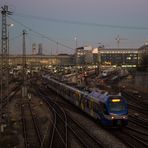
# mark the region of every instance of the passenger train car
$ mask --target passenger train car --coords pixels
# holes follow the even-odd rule
[[[92,117],[98,120],[102,123],[102,125],[108,126],[112,126],[117,127],[126,126],[128,123],[128,112],[127,103],[125,99],[125,98],[120,95],[110,95],[105,92],[105,93],[100,90],[98,91],[92,91],[91,93],[87,93],[62,83],[54,79],[50,78],[50,76],[44,76],[44,78],[48,79],[48,87],[66,99],[75,105],[88,114]]]

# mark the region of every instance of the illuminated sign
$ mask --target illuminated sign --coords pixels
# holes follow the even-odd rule
[[[120,99],[112,99],[112,102],[120,102]]]

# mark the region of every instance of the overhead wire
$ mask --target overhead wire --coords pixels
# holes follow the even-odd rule
[[[62,43],[56,40],[52,39],[52,38],[45,35],[37,31],[26,25],[19,21],[18,21],[15,19],[9,16],[8,16],[11,20],[15,22],[24,27],[30,31],[44,38],[45,38],[50,41],[55,43],[56,44],[57,44],[69,49],[74,50],[74,48],[70,47],[69,46]]]
[[[58,19],[46,17],[43,17],[30,15],[18,13],[15,13],[14,16],[24,17],[25,18],[36,19],[44,21],[50,21],[52,22],[63,23],[77,25],[89,26],[100,27],[104,27],[118,29],[125,29],[140,30],[148,30],[148,27],[136,26],[130,26],[114,25],[108,24],[92,23],[88,22],[74,21],[72,20]]]
[[[10,41],[12,41],[22,36],[22,34],[19,34],[15,36],[11,38],[10,37]]]
[[[144,27],[130,26],[126,26],[112,25],[102,24],[92,23],[86,22],[74,21],[68,20],[58,19],[43,17],[29,15],[17,13],[13,15],[16,16],[25,17],[33,19],[37,19],[45,21],[50,21],[60,23],[65,23],[79,25],[91,26],[100,27],[104,27],[123,29],[128,29],[143,30],[148,30],[148,27]],[[15,19],[9,16],[8,16],[10,19],[22,26],[26,28],[30,31],[44,38],[45,38],[50,41],[56,44],[57,46],[57,44],[66,48],[74,50],[74,48],[70,47],[69,46],[58,41],[52,38],[45,35],[44,34],[37,31],[36,31],[30,27]]]

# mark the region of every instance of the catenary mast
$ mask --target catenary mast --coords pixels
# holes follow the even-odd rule
[[[7,16],[12,14],[12,12],[8,11],[8,7],[7,5],[3,5],[5,6],[1,7],[2,23],[2,29],[1,46],[1,79],[0,77],[1,83],[0,87],[1,89],[1,103],[0,114],[1,114],[0,118],[0,122],[1,132],[3,131],[3,124],[4,126],[3,122],[7,122],[3,119],[4,115],[5,117],[6,111],[2,109],[2,102],[4,97],[7,96],[8,96],[9,79],[9,58],[8,45],[8,41],[7,24]],[[4,92],[4,85],[6,89],[6,90],[5,94]]]
[[[26,45],[25,40],[26,32],[27,31],[23,30],[23,54],[22,59],[23,57],[22,61],[23,67],[23,80],[22,93],[22,97],[24,101],[27,97],[27,78],[26,71],[27,67],[26,58]]]

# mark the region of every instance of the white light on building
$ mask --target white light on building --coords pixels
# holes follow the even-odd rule
[[[94,48],[92,51],[93,54],[98,54],[98,48]]]
[[[91,46],[87,46],[83,48],[85,49],[83,50],[89,50],[87,51],[92,50],[92,47]]]

